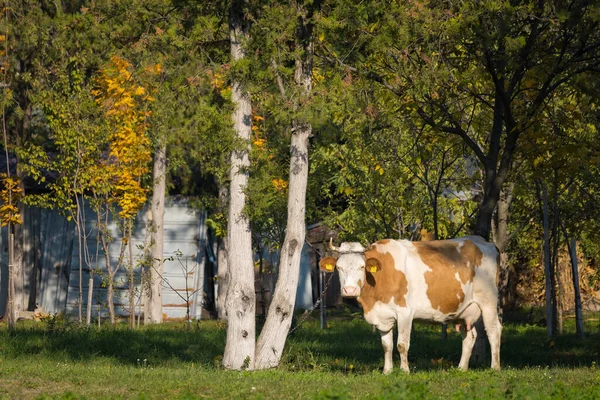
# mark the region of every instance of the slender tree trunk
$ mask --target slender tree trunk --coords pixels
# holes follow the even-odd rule
[[[279,364],[291,324],[295,305],[299,277],[301,257],[306,234],[305,210],[306,206],[306,191],[308,179],[308,149],[309,139],[312,134],[312,125],[307,122],[299,122],[295,121],[292,126],[292,132],[290,152],[290,159],[287,225],[285,237],[280,254],[278,279],[264,326],[258,340],[255,365],[256,369],[262,369],[275,367]],[[313,36],[313,26],[311,22],[302,21],[297,29],[299,42],[303,44],[304,55],[296,59],[295,77],[295,84],[301,88],[304,96],[310,96],[312,89]]]
[[[580,290],[578,267],[577,254],[577,244],[575,239],[571,239],[569,249],[570,256],[571,260],[572,274],[573,278],[574,298],[575,305],[576,327],[576,331],[577,335],[580,339],[584,339],[584,328],[582,314],[582,310]],[[567,242],[568,244],[568,238],[566,238]]]
[[[281,248],[279,267],[279,273],[274,295],[269,308],[267,318],[257,343],[257,349],[255,367],[261,369],[276,367],[279,363],[291,324],[294,309],[299,276],[301,255],[305,237],[305,213],[306,191],[308,176],[308,144],[312,129],[310,123],[296,127],[292,137],[289,183],[288,216],[285,240]]]
[[[549,209],[547,187],[544,185],[542,188],[542,207],[543,229],[543,235],[544,239],[543,252],[545,276],[545,288],[546,304],[545,308],[546,314],[546,318],[547,338],[550,339],[554,336],[553,289],[552,284],[552,266],[550,252],[549,212]]]
[[[14,224],[13,226],[14,232],[13,239],[13,282],[14,298],[13,302],[16,319],[18,319],[24,309],[25,297],[24,289],[23,264],[24,259],[23,242],[24,235],[23,228],[23,224]],[[24,218],[24,204],[19,204],[19,212],[23,220]]]
[[[129,324],[131,329],[135,329],[135,288],[134,265],[133,249],[132,236],[132,229],[133,221],[129,220],[127,223],[127,231],[129,256],[128,267],[129,299]]]
[[[151,263],[149,271],[149,281],[147,285],[147,296],[145,304],[144,320],[145,324],[156,323],[163,323],[162,302],[162,278],[164,269],[163,254],[164,209],[166,186],[166,144],[161,144],[156,150],[154,157],[153,177],[154,187],[152,198],[152,205],[151,216],[152,220],[151,231]]]
[[[74,219],[75,221],[76,229],[78,240],[78,270],[79,274],[78,295],[77,299],[78,307],[78,319],[79,323],[82,323],[82,313],[83,291],[83,282],[82,284],[83,276],[83,251],[82,238],[83,234],[81,227],[81,217],[79,205],[79,202],[76,198],[77,206],[76,215]]]
[[[15,243],[13,229],[13,224],[9,222],[8,227],[8,292],[6,312],[9,331],[14,331],[16,321],[18,317],[15,305],[15,282],[14,277],[15,263],[15,259],[14,255],[15,251]]]
[[[553,329],[554,334],[562,334],[562,314],[560,296],[561,292],[560,283],[559,258],[559,222],[558,195],[557,197],[558,183],[557,173],[554,169],[554,194],[552,197],[552,212],[553,220],[551,225],[552,231],[550,236],[552,241],[551,258],[551,276],[552,294]]]
[[[218,289],[216,305],[218,318],[224,320],[227,318],[225,305],[229,283],[228,251],[227,236],[223,237],[217,237],[217,264],[218,268],[217,273],[217,277]],[[225,210],[228,202],[228,191],[226,185],[221,183],[219,186],[219,207],[221,210]]]
[[[114,280],[112,275],[109,271],[108,281],[106,287],[107,287],[106,298],[109,317],[110,322],[113,326],[115,323],[115,316],[114,297],[113,292],[114,294]]]
[[[250,95],[239,80],[233,80],[232,85],[232,99],[235,109],[232,116],[235,132],[244,146],[232,151],[230,165],[230,197],[228,221],[228,244],[236,244],[228,249],[230,276],[229,287],[225,305],[228,323],[226,344],[223,359],[223,366],[228,369],[253,369],[256,343],[255,330],[255,301],[254,272],[251,231],[248,217],[243,213],[246,202],[245,190],[248,183],[248,174],[251,131],[251,102]],[[242,43],[247,37],[247,24],[243,16],[242,1],[233,1],[230,10],[229,21],[232,59],[234,62],[243,59],[245,54]]]
[[[509,209],[512,199],[514,187],[514,183],[511,182],[504,187],[502,191],[497,205],[495,229],[494,238],[494,242],[500,253],[499,278],[498,286],[499,292],[499,304],[501,311],[505,308],[507,301],[507,292],[509,284],[509,267],[507,259],[506,249],[509,241],[508,224]]]
[[[89,277],[88,286],[88,294],[87,298],[86,317],[86,326],[90,328],[91,322],[92,307],[93,299],[93,290],[94,280],[93,275]]]

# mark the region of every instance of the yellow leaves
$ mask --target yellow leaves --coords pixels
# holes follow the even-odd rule
[[[276,190],[281,191],[282,191],[287,188],[288,184],[285,180],[276,178],[272,180],[272,183]]]
[[[212,73],[210,72],[208,73],[209,77],[209,83],[213,89],[215,89],[219,90],[223,88],[225,83],[225,81],[223,77],[220,73],[216,72]]]
[[[253,138],[252,140],[252,144],[258,148],[264,148],[266,144],[266,140],[261,138]]]
[[[319,68],[314,67],[312,73],[312,79],[313,85],[317,85],[325,80],[325,76],[320,72]]]
[[[2,204],[0,207],[0,225],[5,226],[9,224],[22,224],[22,220],[19,212],[18,205],[22,197],[23,192],[20,186],[20,181],[21,180],[9,177],[4,173],[0,174],[0,179],[3,184],[3,188],[0,192],[0,200]]]
[[[151,159],[150,146],[150,140],[147,136],[147,119],[150,113],[147,109],[147,103],[153,101],[153,97],[148,94],[148,90],[133,79],[130,62],[114,55],[97,80],[99,88],[92,92],[98,103],[105,107],[105,115],[111,128],[110,141],[110,157],[108,163],[105,167],[108,174],[101,182],[110,184],[109,195],[120,207],[119,215],[124,219],[133,218],[146,201],[146,194],[147,190],[141,187],[141,178],[150,171],[148,165]],[[163,69],[159,64],[145,68],[148,73],[158,73]]]
[[[378,175],[382,175],[384,174],[384,170],[378,163],[375,167],[375,171],[376,171],[380,174]]]
[[[343,186],[338,189],[339,194],[340,193],[342,193],[348,196],[349,196],[354,193],[354,189],[350,187],[345,187]]]

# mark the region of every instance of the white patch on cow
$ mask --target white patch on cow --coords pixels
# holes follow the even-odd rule
[[[369,324],[373,325],[378,329],[385,332],[393,328],[396,322],[399,306],[395,302],[393,295],[388,303],[384,303],[378,300],[369,312],[364,314],[364,318]]]
[[[361,243],[355,242],[345,242],[340,245],[338,250],[341,254],[345,253],[354,252],[364,252],[365,250]]]

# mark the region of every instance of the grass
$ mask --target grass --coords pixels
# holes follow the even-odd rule
[[[600,370],[596,367],[600,357],[600,340],[597,323],[590,320],[586,327],[589,333],[582,342],[574,337],[572,323],[567,323],[565,336],[546,342],[544,326],[505,323],[502,345],[502,371],[496,372],[482,366],[465,373],[455,369],[461,354],[460,336],[452,331],[445,342],[440,339],[439,326],[415,325],[409,356],[412,372],[409,376],[399,371],[395,352],[395,371],[389,376],[382,375],[383,355],[378,335],[358,315],[347,312],[329,320],[329,329],[319,330],[318,320],[309,319],[291,335],[279,369],[264,371],[227,371],[219,367],[226,333],[224,324],[213,321],[196,322],[187,330],[184,324],[174,323],[131,330],[123,326],[86,329],[64,321],[52,321],[20,324],[15,333],[9,335],[5,325],[0,325],[0,398],[140,398],[332,398],[426,399],[431,398],[529,398],[533,399],[560,398],[584,399],[600,398]]]

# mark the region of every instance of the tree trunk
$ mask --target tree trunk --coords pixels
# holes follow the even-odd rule
[[[15,247],[15,243],[13,229],[13,224],[9,222],[8,227],[8,292],[6,313],[9,331],[14,331],[16,321],[18,317],[15,305],[15,282],[14,278],[15,262],[14,252]]]
[[[509,268],[507,260],[506,247],[507,249],[509,241],[508,224],[508,220],[509,210],[512,199],[514,187],[514,183],[511,182],[504,187],[500,195],[497,205],[494,238],[494,242],[500,253],[499,278],[498,286],[499,294],[499,306],[502,313],[507,303],[506,299],[509,282]]]
[[[217,277],[218,289],[216,305],[218,318],[224,320],[227,318],[225,305],[229,283],[228,250],[227,252],[228,247],[227,236],[223,237],[217,237],[217,268],[218,266]],[[228,191],[226,185],[222,184],[219,184],[219,206],[221,210],[225,210],[228,202]]]
[[[243,213],[246,202],[245,192],[248,182],[248,174],[251,131],[251,116],[252,112],[250,95],[239,80],[234,80],[231,85],[232,91],[232,99],[235,109],[232,116],[235,132],[243,146],[232,151],[230,162],[230,197],[228,221],[228,244],[236,243],[228,249],[230,276],[229,288],[225,306],[228,323],[226,343],[223,359],[223,366],[228,369],[254,369],[255,343],[255,301],[254,272],[251,231],[248,217]],[[232,61],[237,61],[246,57],[241,42],[247,38],[247,28],[244,18],[241,1],[234,1],[230,9],[229,19]]]
[[[147,290],[145,305],[144,320],[144,324],[163,323],[162,302],[162,298],[163,256],[164,207],[166,187],[166,144],[161,144],[156,150],[154,157],[153,178],[154,186],[152,198],[151,213],[152,222],[151,227],[151,264],[149,270],[149,281],[146,286]]]
[[[258,340],[255,367],[261,369],[276,367],[279,363],[291,324],[294,309],[299,276],[301,255],[306,233],[305,220],[306,191],[308,176],[308,144],[312,129],[310,123],[296,127],[292,137],[291,154],[289,180],[288,214],[285,240],[281,249],[279,265],[279,273],[274,295],[269,308],[265,324]]]
[[[135,329],[135,288],[134,265],[133,249],[132,236],[132,229],[133,221],[129,220],[127,222],[128,225],[127,230],[128,245],[129,255],[128,269],[129,297],[129,324],[131,329]]]
[[[18,319],[24,309],[25,297],[24,289],[23,264],[24,258],[23,243],[24,233],[22,224],[13,224],[14,233],[13,246],[13,284],[14,296],[13,301],[15,318]],[[24,204],[19,204],[19,212],[22,218],[24,218]]]
[[[77,207],[75,219],[76,230],[78,238],[78,271],[79,275],[78,294],[77,300],[78,306],[78,319],[79,323],[82,323],[82,318],[83,286],[83,248],[82,241],[84,233],[82,231],[81,226],[82,222],[80,209],[79,205],[79,201],[76,194],[76,199]]]
[[[88,295],[87,299],[86,316],[86,326],[90,328],[91,322],[92,307],[93,299],[93,290],[94,280],[93,275],[89,278],[88,285]]]
[[[553,320],[554,324],[552,328],[555,335],[562,333],[562,314],[560,298],[560,294],[561,290],[560,286],[559,257],[559,220],[558,218],[559,214],[558,203],[557,205],[558,198],[557,194],[558,186],[557,172],[554,169],[554,192],[552,206],[552,212],[553,220],[551,225],[552,229],[550,236],[552,243],[552,249],[550,250],[551,268],[552,304]]]
[[[306,193],[308,178],[308,149],[309,139],[312,134],[312,124],[305,122],[300,123],[295,121],[292,126],[292,132],[290,152],[290,158],[288,206],[286,233],[280,255],[278,279],[263,329],[258,340],[255,365],[256,369],[262,369],[275,367],[279,364],[291,324],[295,305],[298,284],[302,251],[305,239],[306,231],[305,211],[306,207]],[[313,24],[301,20],[300,24],[297,29],[299,42],[303,44],[304,55],[297,58],[294,79],[297,86],[301,88],[303,96],[310,96],[312,89],[312,75],[313,45],[312,38]]]
[[[113,325],[115,324],[115,318],[114,297],[113,295],[114,291],[114,282],[113,278],[110,273],[109,271],[108,273],[109,275],[107,285],[106,299],[109,316],[110,323]]]
[[[488,241],[490,237],[492,220],[496,206],[499,200],[501,190],[503,182],[493,168],[492,169],[486,168],[486,176],[484,180],[484,195],[478,210],[477,218],[474,228],[473,233],[482,237]]]
[[[552,271],[552,266],[550,254],[550,243],[549,220],[549,209],[547,187],[544,185],[542,189],[542,207],[543,229],[543,235],[544,239],[543,252],[545,276],[545,288],[546,304],[545,308],[546,314],[546,318],[547,338],[550,339],[554,336],[553,305]]]
[[[569,249],[570,254],[572,271],[574,292],[575,310],[576,322],[576,332],[578,337],[582,339],[584,338],[584,330],[582,314],[582,310],[580,290],[578,269],[577,252],[577,244],[575,239],[571,239]]]

